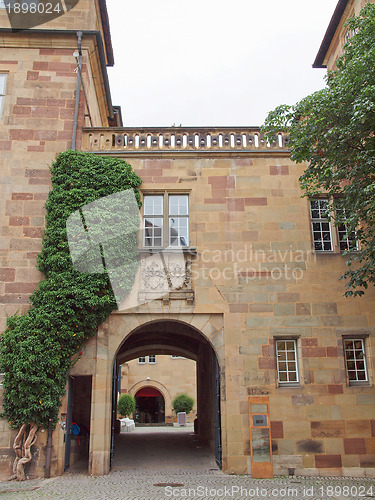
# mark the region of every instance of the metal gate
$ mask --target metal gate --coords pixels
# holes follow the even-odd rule
[[[215,353],[213,352],[213,367],[214,381],[213,379],[214,387],[214,426],[215,448],[215,458],[216,462],[220,469],[222,468],[222,453],[221,430],[221,422],[220,407],[221,409],[220,400],[221,402],[220,393],[220,369],[217,358]]]
[[[115,426],[117,410],[117,402],[118,372],[119,368],[116,360],[115,359],[113,368],[112,387],[112,401],[111,424],[111,436],[110,459],[110,469],[112,468],[114,453]]]
[[[74,384],[74,378],[69,376],[68,383],[68,395],[67,414],[66,418],[65,439],[65,447],[64,468],[65,472],[70,466],[70,461],[71,439],[72,416],[73,410],[73,406]]]

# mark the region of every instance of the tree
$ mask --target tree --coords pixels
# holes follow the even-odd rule
[[[176,414],[180,412],[185,412],[188,414],[190,413],[194,405],[194,401],[191,397],[186,394],[181,394],[177,396],[173,399],[172,405],[173,409],[176,413]]]
[[[345,45],[343,53],[336,62],[337,69],[328,73],[326,77],[327,87],[314,93],[292,106],[282,105],[270,112],[262,129],[269,141],[274,141],[277,133],[288,132],[291,159],[297,163],[308,162],[308,167],[300,178],[300,183],[305,192],[304,196],[313,197],[323,193],[332,200],[339,200],[342,210],[335,210],[335,202],[330,204],[329,213],[336,225],[346,224],[348,234],[355,232],[358,243],[358,252],[345,252],[348,269],[340,279],[347,279],[345,296],[361,296],[370,284],[375,284],[375,100],[375,4],[367,4],[362,10],[359,16],[350,19],[346,24],[352,35]]]
[[[117,306],[107,273],[87,274],[76,270],[73,266],[68,244],[66,223],[69,216],[85,205],[117,192],[132,189],[140,205],[139,187],[141,180],[123,160],[74,151],[67,151],[59,155],[51,168],[52,186],[46,205],[46,227],[44,235],[42,252],[38,257],[38,267],[45,277],[30,298],[31,306],[27,313],[8,318],[6,331],[0,336],[0,371],[4,372],[3,389],[3,411],[1,416],[7,419],[11,427],[18,430],[13,446],[16,456],[13,466],[13,479],[25,479],[25,466],[31,459],[31,446],[35,443],[38,427],[47,428],[51,421],[53,428],[57,424],[59,406],[65,390],[69,369],[79,356],[78,351],[88,338],[96,334],[98,327]],[[136,270],[130,267],[123,277],[126,288],[131,288]],[[123,250],[127,256],[136,251],[138,240],[137,233],[133,242]],[[118,253],[122,245],[122,241],[116,241]],[[90,265],[90,255],[87,255],[87,264]]]
[[[136,404],[135,398],[131,395],[131,394],[127,393],[126,394],[122,394],[118,399],[117,408],[118,413],[123,417],[128,417],[133,414],[135,410]]]

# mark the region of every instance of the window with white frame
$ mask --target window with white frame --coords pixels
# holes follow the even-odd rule
[[[332,225],[329,213],[331,209],[329,199],[312,199],[310,202],[310,212],[314,250],[319,252],[350,251],[354,251],[358,249],[358,243],[355,231],[350,231],[346,222],[346,215],[339,198],[334,200],[334,210],[336,222],[336,231],[334,231]]]
[[[143,223],[144,227],[143,236],[143,245],[146,247],[162,247],[163,245],[164,208],[163,195],[145,195],[143,202]]]
[[[298,384],[299,380],[297,356],[297,341],[294,339],[285,339],[281,340],[276,340],[276,350],[277,366],[278,382],[280,385],[293,384]]]
[[[368,382],[368,377],[366,361],[365,350],[365,340],[361,338],[349,338],[344,340],[344,349],[345,355],[346,369],[348,380],[350,385],[353,384],[353,385]]]
[[[145,363],[151,364],[155,364],[156,362],[156,355],[151,355],[147,356],[143,356],[138,358],[138,364],[147,364]]]
[[[318,251],[333,251],[332,235],[329,217],[329,204],[328,199],[315,199],[310,201],[310,207],[313,241],[314,249]]]
[[[178,247],[185,247],[189,246],[189,198],[187,194],[172,194],[164,193],[162,194],[145,194],[143,200],[143,246],[147,248]]]
[[[4,103],[6,91],[7,73],[0,73],[0,118],[2,117],[3,113]]]
[[[358,249],[358,244],[355,231],[349,231],[346,222],[346,215],[345,210],[340,204],[339,200],[335,202],[335,209],[336,215],[341,219],[337,227],[338,239],[339,246],[341,252],[348,251],[354,251]]]

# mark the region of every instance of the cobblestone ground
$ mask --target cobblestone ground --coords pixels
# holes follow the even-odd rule
[[[375,481],[361,478],[335,478],[280,477],[270,480],[253,479],[248,476],[237,476],[224,474],[217,467],[208,450],[199,444],[189,430],[174,429],[170,430],[137,429],[136,433],[118,436],[113,470],[108,476],[92,477],[80,472],[72,471],[58,478],[33,480],[21,483],[11,482],[0,482],[0,500],[51,500],[55,499],[78,500],[155,500],[172,498],[225,499],[300,499],[323,500],[331,499],[352,500],[375,498]]]

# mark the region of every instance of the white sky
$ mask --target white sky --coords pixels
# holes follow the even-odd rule
[[[145,0],[139,1],[107,0],[116,66],[108,69],[113,103],[122,107],[124,126],[169,126],[173,124],[187,126],[256,126],[262,124],[268,112],[279,104],[292,104],[310,93],[323,87],[325,70],[312,69],[312,65],[338,0],[190,0]]]

